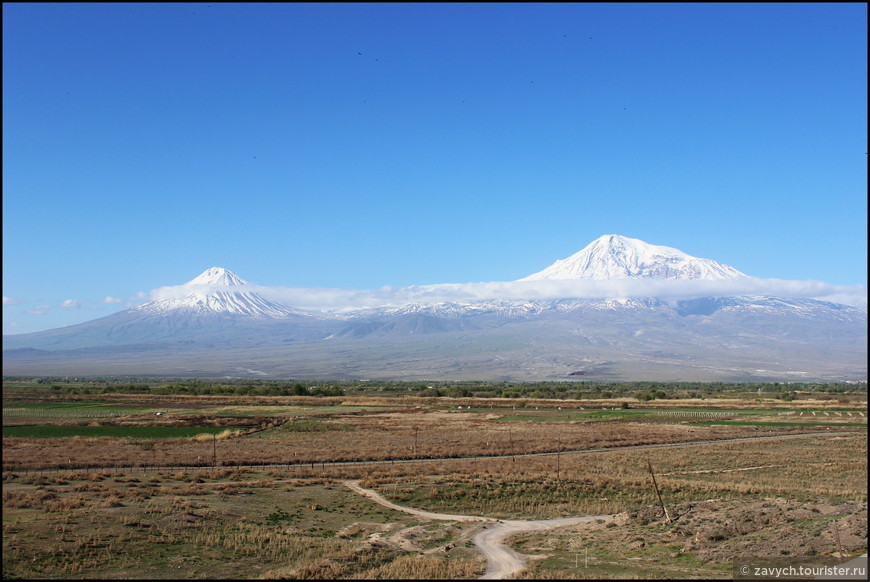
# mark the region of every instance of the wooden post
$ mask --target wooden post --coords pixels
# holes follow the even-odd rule
[[[512,440],[512,435],[510,427],[508,430],[509,434],[509,444],[512,458],[512,462],[515,462],[515,455]]]
[[[561,434],[559,433],[557,437],[558,441],[557,450],[557,481],[561,480],[560,479],[560,463],[561,441]]]
[[[216,467],[216,434],[214,434],[213,437],[213,467]]]
[[[652,477],[653,482],[657,496],[667,522],[670,524],[671,520],[664,504],[663,503],[662,499],[657,483],[651,464],[648,459],[648,468]]]

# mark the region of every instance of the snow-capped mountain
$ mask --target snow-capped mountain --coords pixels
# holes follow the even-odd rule
[[[3,337],[3,373],[19,375],[80,375],[265,376],[289,378],[458,379],[529,381],[566,379],[581,375],[587,380],[726,380],[867,380],[867,309],[814,300],[757,296],[685,298],[630,297],[437,301],[309,313],[264,299],[254,286],[224,268],[212,267],[185,284],[159,289],[157,300],[89,322],[48,331]],[[582,250],[521,281],[552,279],[731,279],[746,276],[732,267],[620,235],[605,235]]]
[[[709,259],[697,258],[670,247],[649,244],[638,239],[611,234],[600,237],[575,254],[554,263],[543,270],[518,280],[529,281],[559,279],[593,279],[602,280],[627,278],[682,279],[693,279],[716,280],[747,276],[734,268]]]
[[[225,268],[217,267],[211,267],[190,281],[185,284],[190,286],[197,285],[226,286],[237,286],[248,285],[249,283]]]
[[[163,314],[177,312],[188,312],[242,316],[257,318],[277,318],[296,313],[292,308],[270,301],[250,290],[250,284],[227,269],[213,266],[182,286],[166,291],[175,296],[146,303],[132,308],[133,311],[148,314]]]

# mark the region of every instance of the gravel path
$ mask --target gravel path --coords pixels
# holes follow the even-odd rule
[[[504,579],[525,569],[527,564],[521,555],[505,545],[504,540],[514,534],[547,529],[610,517],[606,515],[560,518],[547,520],[522,521],[518,520],[500,520],[486,517],[437,513],[401,506],[386,499],[377,492],[359,486],[359,481],[342,481],[345,485],[354,491],[386,507],[431,520],[474,522],[484,522],[484,527],[473,536],[474,544],[486,560],[487,568],[481,579]]]

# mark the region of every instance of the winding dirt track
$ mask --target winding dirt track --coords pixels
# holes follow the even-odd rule
[[[362,488],[357,480],[347,480],[341,482],[354,491],[386,507],[431,520],[460,521],[469,522],[485,522],[483,528],[473,536],[473,540],[475,545],[486,560],[487,568],[481,579],[504,579],[525,569],[526,563],[522,556],[505,545],[504,541],[508,536],[529,531],[543,530],[597,519],[611,517],[607,515],[561,518],[548,520],[521,521],[517,520],[499,520],[486,517],[436,513],[401,506],[389,501],[373,490]]]

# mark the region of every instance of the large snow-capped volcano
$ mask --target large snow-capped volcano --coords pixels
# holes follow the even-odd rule
[[[459,379],[529,381],[571,379],[577,375],[604,381],[866,380],[867,310],[817,301],[764,297],[703,297],[671,300],[646,296],[476,300],[457,302],[393,305],[343,312],[297,311],[260,296],[269,293],[216,266],[186,283],[157,290],[154,301],[89,322],[54,330],[3,337],[3,370],[10,375],[69,375],[269,376],[279,378]],[[624,279],[632,278],[715,279],[746,277],[735,269],[670,249],[611,234],[595,241],[581,252],[525,279],[534,282],[513,287],[561,287],[561,282],[534,283],[538,279]]]
[[[697,258],[670,247],[648,244],[642,240],[611,234],[599,237],[580,251],[564,259],[557,261],[543,270],[523,278],[518,281],[566,279],[591,279],[602,280],[626,278],[718,280],[747,276],[734,268],[709,259]]]
[[[218,267],[211,267],[187,283],[179,287],[167,288],[164,292],[172,296],[136,306],[131,310],[152,314],[177,312],[181,311],[259,317],[282,317],[296,312],[291,308],[268,300],[252,291],[248,282],[226,269]]]

